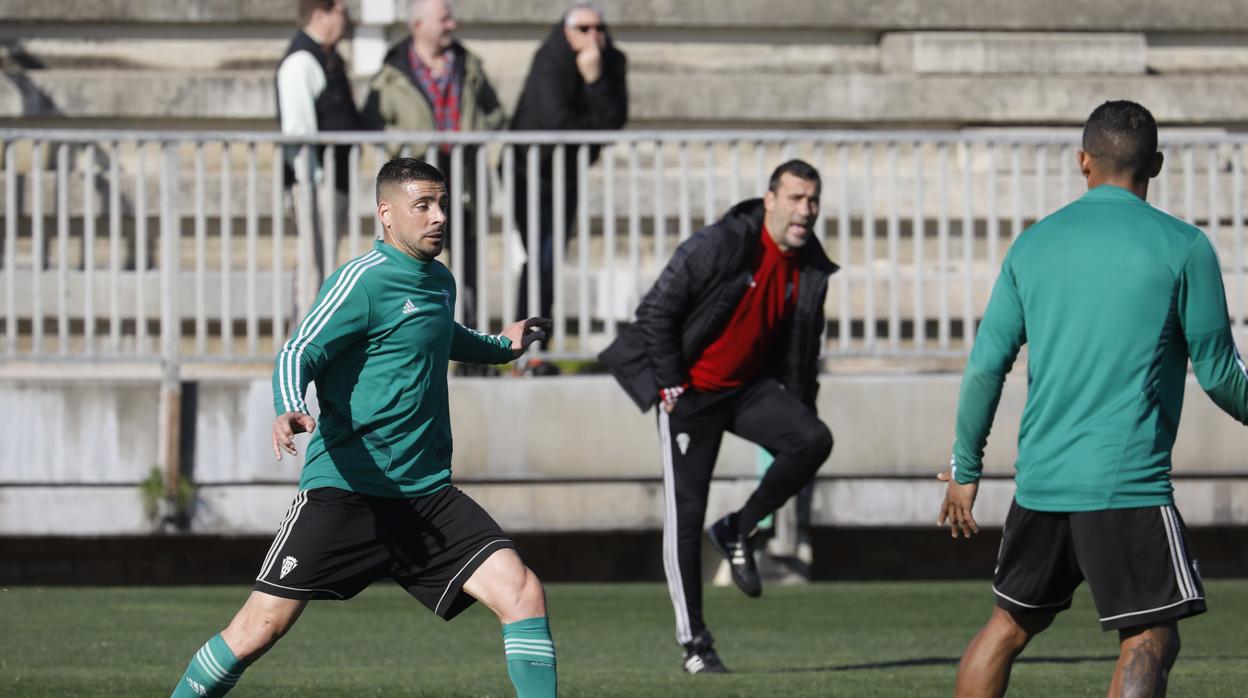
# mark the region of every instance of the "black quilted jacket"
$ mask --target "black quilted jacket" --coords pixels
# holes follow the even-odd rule
[[[755,257],[762,252],[759,237],[765,212],[761,198],[738,203],[719,221],[695,233],[679,247],[637,309],[635,322],[627,326],[599,358],[643,412],[656,403],[660,388],[680,385],[688,381],[688,369],[724,329],[748,286]],[[767,371],[813,410],[817,391],[818,362],[825,323],[823,308],[829,278],[839,267],[828,258],[818,240],[814,239],[799,250],[798,298],[783,347],[771,353],[776,359]]]

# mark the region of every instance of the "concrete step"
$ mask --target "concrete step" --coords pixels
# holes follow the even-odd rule
[[[941,125],[970,123],[1009,125],[1044,124],[1079,125],[1086,119],[1089,109],[1110,94],[1147,104],[1161,122],[1198,125],[1248,122],[1248,75],[1110,76],[914,75],[886,74],[644,73],[636,70],[629,75],[631,124],[638,127],[678,124],[760,128],[799,127]],[[42,70],[19,73],[0,83],[0,119],[52,119],[126,119],[149,120],[195,119],[221,122],[271,119],[275,113],[272,71],[118,71],[103,79],[98,71]],[[524,75],[518,73],[496,78],[500,95],[517,95]]]
[[[884,35],[881,41],[882,67],[885,72],[927,74],[1003,74],[1026,75],[1094,74],[1143,74],[1146,68],[1147,46],[1144,34],[999,32],[898,32]]]
[[[1081,0],[1052,0],[1043,4],[1024,0],[1000,0],[988,4],[975,2],[917,3],[907,0],[853,0],[831,4],[817,0],[788,0],[780,8],[747,0],[634,0],[626,1],[603,2],[607,20],[613,27],[715,30],[756,30],[771,28],[814,31],[841,28],[881,31],[892,29],[1132,31],[1213,32],[1248,30],[1248,19],[1237,2],[1206,2],[1191,6],[1152,2],[1142,8],[1129,0],[1115,0],[1091,5]],[[73,0],[46,0],[36,3],[7,3],[0,7],[0,20],[17,23],[50,22],[168,24],[205,24],[292,23],[294,7],[285,0],[195,0],[170,4],[162,0],[101,0],[87,4]],[[565,0],[533,0],[521,4],[510,0],[461,0],[455,4],[455,15],[461,23],[513,27],[549,27],[567,10]],[[406,0],[365,1],[369,12],[361,12],[361,5],[352,3],[357,19],[379,14],[402,21],[406,16]]]

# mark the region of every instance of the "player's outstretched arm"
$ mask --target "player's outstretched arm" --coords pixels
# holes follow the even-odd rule
[[[960,531],[964,538],[969,538],[973,534],[978,533],[978,528],[973,516],[973,508],[977,494],[978,481],[965,484],[958,483],[952,476],[951,471],[945,470],[936,474],[939,480],[948,484],[937,522],[941,527],[948,523],[952,537],[956,539]]]
[[[276,460],[280,461],[282,457],[282,449],[292,455],[296,455],[297,451],[293,439],[294,435],[300,433],[310,433],[315,429],[316,423],[315,419],[305,413],[292,411],[281,414],[275,420],[272,427],[272,441]]]
[[[450,360],[467,363],[498,364],[510,362],[523,354],[533,342],[546,340],[553,329],[553,320],[542,318],[530,318],[510,324],[500,335],[487,335],[455,323],[450,356]]]
[[[1248,369],[1236,348],[1226,304],[1226,295],[1221,276],[1221,267],[1212,245],[1203,234],[1195,241],[1182,270],[1178,301],[1179,317],[1184,333],[1194,373],[1202,388],[1220,408],[1241,423],[1248,424]]]

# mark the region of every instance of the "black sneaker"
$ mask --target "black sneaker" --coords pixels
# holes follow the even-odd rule
[[[684,671],[691,674],[706,673],[729,673],[713,647],[713,639],[709,631],[704,631],[696,636],[691,642],[682,644],[685,650],[683,662]]]
[[[708,538],[716,549],[729,563],[733,580],[743,593],[751,597],[759,597],[763,591],[751,544],[747,532],[739,532],[737,525],[737,513],[732,513],[718,520],[707,529]]]

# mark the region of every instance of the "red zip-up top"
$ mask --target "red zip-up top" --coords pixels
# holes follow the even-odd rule
[[[752,270],[750,286],[745,292],[728,323],[719,336],[708,346],[690,369],[690,382],[694,389],[701,391],[721,391],[744,385],[758,376],[768,358],[775,343],[780,340],[784,325],[796,303],[799,273],[795,259],[797,250],[781,251],[763,224],[761,235],[762,250]]]

